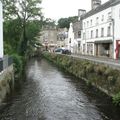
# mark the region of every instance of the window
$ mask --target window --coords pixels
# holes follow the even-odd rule
[[[84,29],[86,26],[85,21],[84,23]]]
[[[91,27],[92,25],[92,19],[91,21]]]
[[[71,37],[69,40],[69,43],[71,43]]]
[[[81,43],[82,42],[78,41],[78,48],[80,48]]]
[[[86,36],[88,40],[89,38],[89,31],[87,31],[87,35]]]
[[[109,25],[107,31],[107,36],[111,36],[111,27]]]
[[[98,38],[98,29],[96,29],[96,38]]]
[[[99,17],[97,17],[96,20],[96,25],[100,24],[99,23]]]
[[[87,27],[89,27],[89,21],[87,21]]]
[[[104,28],[101,28],[101,37],[105,36],[104,35]]]
[[[108,14],[108,20],[111,20],[112,16],[110,11]]]
[[[93,38],[93,30],[91,30],[91,38]]]
[[[87,43],[87,54],[92,55],[93,53],[93,44],[91,43]]]
[[[81,38],[81,31],[78,31],[78,38]]]
[[[101,21],[104,21],[104,15],[102,15],[102,17]]]
[[[85,33],[83,33],[83,38],[85,41]]]

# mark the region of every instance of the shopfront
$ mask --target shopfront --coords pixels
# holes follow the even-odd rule
[[[111,40],[109,41],[96,41],[95,44],[95,50],[96,56],[99,56],[110,57],[111,59],[112,55],[112,46],[113,44]]]

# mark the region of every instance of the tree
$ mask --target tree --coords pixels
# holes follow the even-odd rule
[[[4,38],[5,54],[19,53],[18,52],[19,48],[19,44],[21,43],[20,39],[21,35],[20,32],[21,34],[22,29],[19,23],[19,20],[17,19],[13,19],[15,20],[8,20],[4,22]],[[31,48],[34,47],[37,42],[38,44],[37,38],[36,40],[36,35],[37,37],[39,33],[41,28],[42,28],[42,20],[41,22],[38,20],[30,20],[32,21],[28,21],[26,27],[26,35],[28,40],[27,49],[27,51],[29,51],[33,50]],[[31,50],[28,50],[30,47]]]
[[[20,42],[21,33],[20,35],[21,31],[21,29],[22,29],[19,23],[18,19],[13,19],[15,20],[10,20],[4,21],[3,28],[4,26],[3,31],[4,39],[5,53],[6,54],[11,54],[18,51],[18,47]]]
[[[27,45],[29,40],[26,32],[27,30],[27,25],[29,25],[28,22],[36,19],[38,20],[42,20],[42,15],[40,6],[41,2],[41,0],[4,0],[3,2],[4,14],[4,18],[5,20],[18,19],[19,22],[21,27],[21,33],[19,33],[21,37],[20,36],[20,41],[21,41],[19,46],[19,50],[21,55],[25,55],[27,49]]]
[[[60,18],[58,21],[58,27],[61,28],[69,28],[70,23],[72,22],[76,22],[78,20],[78,16],[74,16],[72,17],[64,18]]]

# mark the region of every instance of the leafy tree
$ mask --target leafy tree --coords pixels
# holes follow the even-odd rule
[[[69,24],[72,22],[76,22],[78,20],[78,16],[74,16],[72,17],[64,18],[60,18],[58,21],[58,27],[61,28],[69,28]]]
[[[22,30],[22,27],[21,27],[18,19],[13,19],[15,20],[6,20],[4,23],[4,38],[5,54],[7,54],[18,53],[19,49],[20,46],[18,45],[22,42],[20,40],[21,34],[20,34]],[[42,26],[42,20],[41,22],[37,20],[31,20],[27,22],[26,29],[26,35],[28,39],[27,48],[28,49],[34,47],[34,45],[38,43],[37,38],[36,40],[36,35],[37,37],[39,33]]]
[[[17,52],[20,41],[20,38],[21,34],[20,34],[22,29],[18,20],[19,19],[15,19],[13,20],[7,20],[5,21],[3,27],[4,25],[4,30],[3,28],[4,32],[3,30],[4,36],[4,42],[5,50],[5,54],[10,54],[14,52]]]
[[[29,40],[29,36],[27,36],[27,28],[29,21],[37,19],[38,20],[42,20],[42,15],[40,6],[41,2],[41,0],[5,0],[3,1],[4,15],[5,22],[7,20],[9,20],[13,19],[11,20],[17,19],[21,28],[21,30],[19,34],[20,34],[20,42],[21,40],[19,47],[20,45],[19,50],[21,55],[25,55],[27,49],[27,45]]]
[[[47,26],[46,25],[48,26],[55,27],[56,25],[55,21],[50,18],[46,18],[43,23],[43,25]]]

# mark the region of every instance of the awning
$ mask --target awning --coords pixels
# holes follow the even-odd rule
[[[113,41],[111,40],[99,40],[97,41],[93,42],[95,43],[113,43]]]

